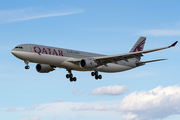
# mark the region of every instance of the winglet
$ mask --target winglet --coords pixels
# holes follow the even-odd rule
[[[170,47],[174,47],[177,43],[179,41],[177,41],[173,43]]]

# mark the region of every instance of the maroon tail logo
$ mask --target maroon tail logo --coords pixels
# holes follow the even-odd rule
[[[133,52],[142,51],[143,50],[143,46],[141,46],[145,44],[145,40],[147,39],[144,39],[134,50]]]

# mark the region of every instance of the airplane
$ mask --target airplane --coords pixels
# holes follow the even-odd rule
[[[173,47],[177,44],[178,41],[174,42],[172,45],[164,47],[148,50],[143,50],[145,44],[146,38],[141,36],[137,41],[130,51],[129,53],[114,55],[105,55],[86,52],[68,49],[52,47],[34,44],[25,44],[17,45],[11,52],[14,56],[24,61],[26,65],[24,69],[28,69],[30,68],[28,64],[29,62],[36,63],[37,63],[36,68],[37,72],[42,73],[48,73],[52,71],[57,67],[66,69],[68,72],[68,74],[66,74],[66,78],[69,78],[71,82],[75,81],[78,79],[75,77],[73,77],[72,70],[81,71],[91,71],[91,75],[95,77],[96,80],[101,79],[102,79],[102,75],[99,75],[98,72],[104,72],[109,73],[120,72],[132,69],[146,64],[147,63],[165,60],[167,59],[159,59],[147,61],[140,61],[143,54],[165,49]]]

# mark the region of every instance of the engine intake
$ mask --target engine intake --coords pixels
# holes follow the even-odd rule
[[[56,70],[54,68],[49,65],[43,64],[37,64],[36,66],[36,70],[40,73],[49,73],[51,71]]]
[[[90,69],[95,69],[93,68],[97,66],[97,64],[94,60],[90,59],[82,59],[80,62],[80,66],[81,68]]]

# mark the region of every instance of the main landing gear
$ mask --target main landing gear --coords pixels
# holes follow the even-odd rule
[[[91,72],[91,74],[93,77],[94,75],[96,80],[101,79],[102,79],[102,75],[98,75],[98,71],[94,71],[96,72]]]
[[[29,69],[31,67],[27,64],[29,64],[29,61],[26,60],[24,61],[26,65],[25,68],[25,69]]]
[[[67,79],[70,78],[70,82],[74,82],[72,81],[76,82],[77,78],[75,77],[73,77],[73,75],[71,71],[72,70],[67,70],[69,74],[66,74],[66,77]]]

